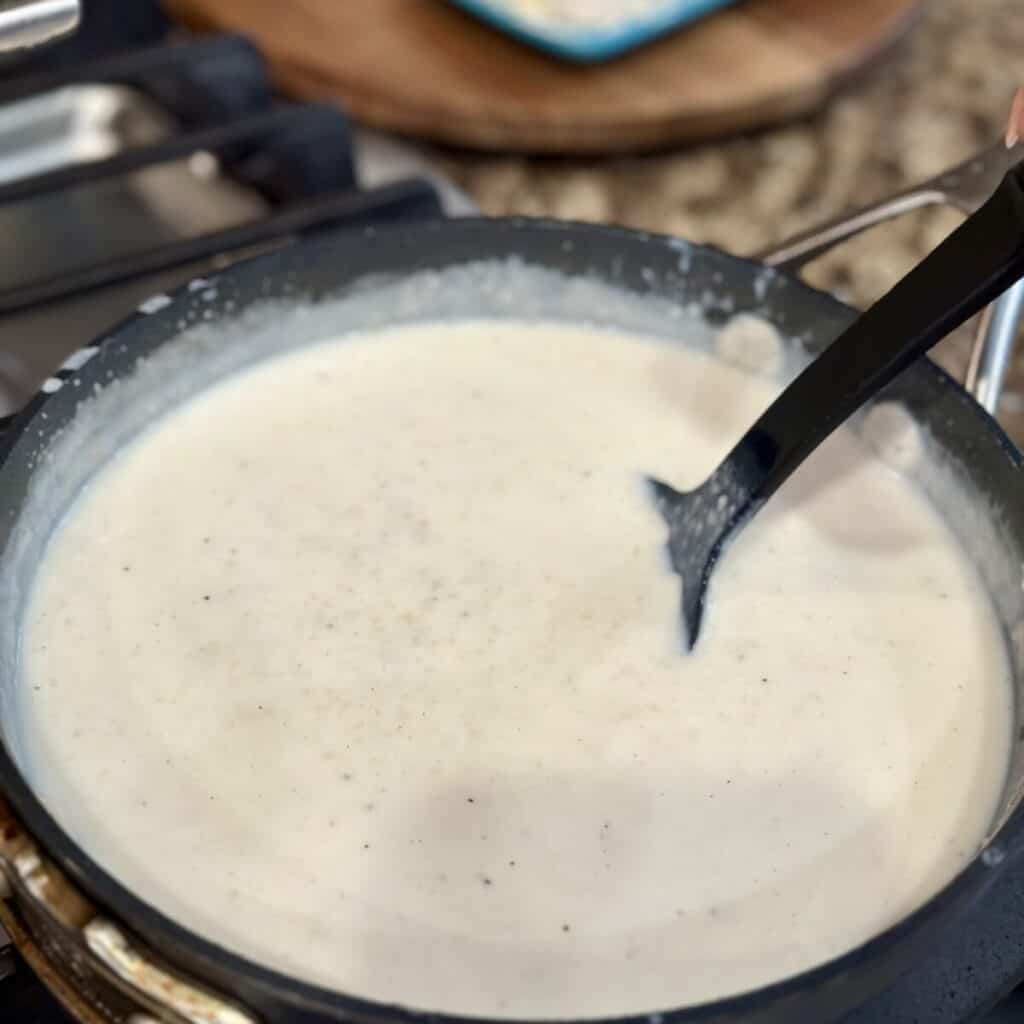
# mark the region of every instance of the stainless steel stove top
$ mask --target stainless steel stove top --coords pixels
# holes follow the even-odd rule
[[[274,210],[274,203],[258,189],[224,172],[220,158],[208,149],[198,149],[161,163],[128,170],[97,180],[23,197],[16,190],[26,182],[143,153],[181,134],[166,109],[135,88],[96,83],[71,85],[0,106],[0,236],[6,240],[0,260],[0,416],[18,409],[64,358],[123,316],[147,296],[173,286],[210,267],[280,242],[276,237],[225,255],[215,254],[156,273],[57,298],[41,295],[38,301],[21,302],[19,294],[54,278],[72,279],[91,267],[129,260],[135,255],[258,222]],[[471,202],[451,184],[443,180],[414,148],[369,132],[353,132],[354,175],[361,189],[375,189],[414,178],[431,183],[448,215],[474,212]],[[3,202],[5,187],[14,199]]]

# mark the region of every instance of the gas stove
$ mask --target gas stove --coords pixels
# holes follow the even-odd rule
[[[0,63],[0,236],[6,241],[0,260],[0,416],[20,406],[62,359],[134,309],[142,300],[201,274],[316,231],[355,225],[423,219],[473,210],[470,203],[410,148],[354,128],[336,107],[288,104],[274,96],[262,55],[242,37],[224,36],[196,40],[172,34],[153,3],[87,4],[84,29],[71,40],[13,65]]]
[[[84,25],[71,40],[29,57],[0,59],[0,236],[6,240],[0,262],[0,415],[16,410],[66,357],[150,297],[232,262],[318,231],[473,212],[471,203],[427,165],[415,151],[395,141],[357,130],[335,108],[287,104],[274,95],[261,54],[242,37],[224,36],[197,40],[175,34],[152,2],[87,4]],[[850,1015],[844,1024],[1002,1024],[1024,1021],[1024,996],[1014,992],[1024,981],[1024,868],[1023,864],[1011,868],[952,934],[937,935],[913,971],[887,992]],[[16,1024],[73,1024],[0,931],[0,1021]]]

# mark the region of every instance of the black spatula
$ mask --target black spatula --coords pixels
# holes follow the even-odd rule
[[[836,340],[792,382],[744,436],[702,486],[683,493],[658,480],[651,480],[656,502],[669,527],[669,550],[672,566],[682,579],[682,613],[690,650],[697,643],[710,576],[725,545],[775,491],[830,434],[908,366],[1024,275],[1024,162],[1008,173],[991,198]]]

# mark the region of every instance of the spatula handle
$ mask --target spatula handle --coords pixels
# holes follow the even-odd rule
[[[811,363],[762,416],[725,461],[741,471],[748,499],[755,505],[771,496],[811,451],[869,399],[927,351],[1024,276],[1024,162],[1009,171],[993,196]]]

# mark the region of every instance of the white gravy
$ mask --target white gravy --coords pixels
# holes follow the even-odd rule
[[[352,994],[434,1010],[500,1016],[588,1016],[659,1010],[746,990],[820,963],[873,936],[935,893],[974,855],[994,815],[1008,758],[1011,701],[1007,662],[994,615],[974,571],[926,500],[846,429],[832,438],[749,527],[719,566],[698,651],[682,654],[678,581],[664,565],[665,530],[642,484],[644,473],[695,486],[772,397],[777,384],[686,347],[582,327],[497,320],[398,327],[303,349],[234,376],[159,422],[92,482],[51,542],[24,628],[24,672],[31,689],[32,774],[53,813],[105,867],[167,914],[245,956]]]

